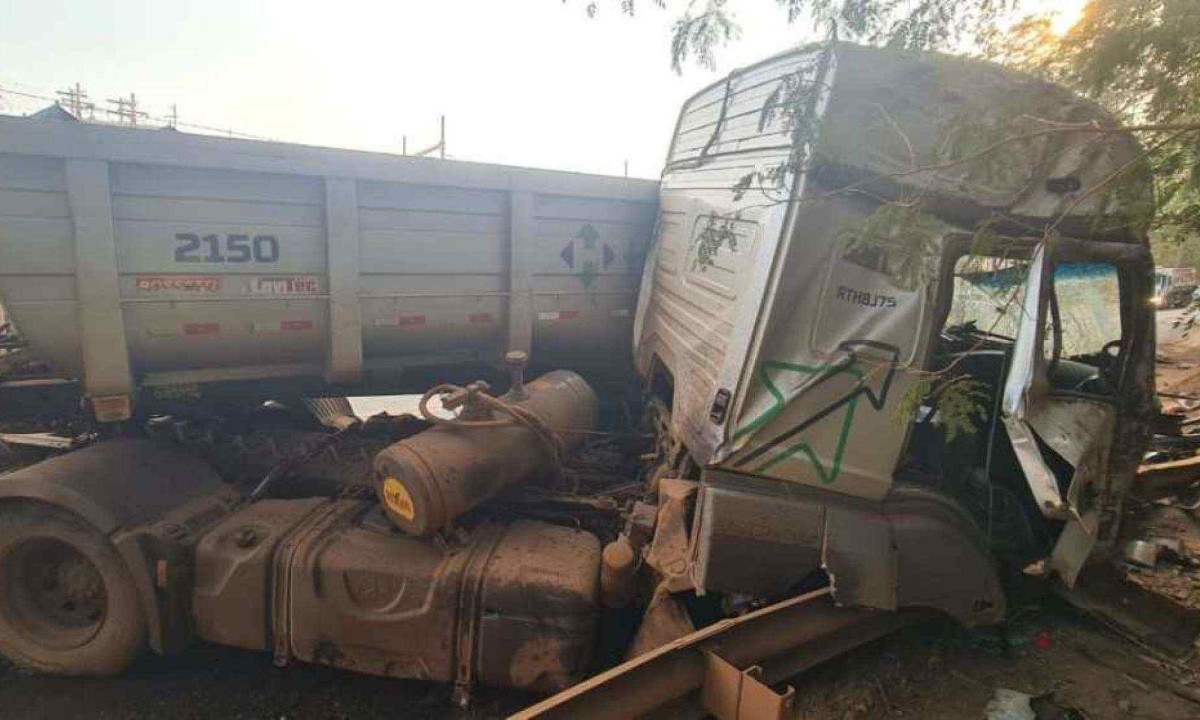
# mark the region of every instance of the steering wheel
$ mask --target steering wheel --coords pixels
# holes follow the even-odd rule
[[[1099,382],[1103,384],[1102,392],[1108,391],[1114,383],[1109,382],[1119,370],[1119,364],[1121,345],[1121,339],[1105,342],[1097,356],[1098,370],[1071,388],[1075,391],[1086,392],[1086,386],[1094,382]]]
[[[1115,377],[1119,372],[1122,341],[1118,339],[1107,342],[1103,345],[1099,354],[1098,362],[1101,374],[1107,379]]]

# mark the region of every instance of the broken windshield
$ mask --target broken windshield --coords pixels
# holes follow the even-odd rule
[[[1061,335],[1060,357],[1098,365],[1098,358],[1105,347],[1119,342],[1122,336],[1120,296],[1118,271],[1113,265],[1106,263],[1068,262],[1055,265],[1053,292],[1057,305]],[[1054,349],[1048,340],[1044,348],[1045,358],[1054,359]]]
[[[953,300],[946,325],[949,330],[959,329],[975,331],[1011,340],[1015,338],[1023,303],[1023,286],[1029,267],[1029,259],[973,255],[965,255],[956,261],[953,279]]]

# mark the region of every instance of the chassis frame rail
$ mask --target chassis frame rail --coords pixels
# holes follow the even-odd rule
[[[782,695],[770,690],[769,686],[930,615],[926,611],[908,610],[896,612],[836,606],[830,587],[788,599],[737,618],[721,621],[612,668],[510,716],[510,720],[545,720],[556,718],[616,719],[642,716],[669,705],[690,701],[722,720],[775,720],[789,708],[794,695],[789,687]]]

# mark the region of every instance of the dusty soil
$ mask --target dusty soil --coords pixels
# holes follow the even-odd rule
[[[997,688],[1007,688],[1035,696],[1048,695],[1060,713],[1045,716],[1057,718],[1069,708],[1092,720],[1124,718],[1200,718],[1200,705],[1158,685],[1171,676],[1157,661],[1142,658],[1138,649],[1111,636],[1108,632],[1055,601],[1020,608],[1003,632],[967,632],[946,621],[912,627],[816,669],[797,681],[798,718],[829,719],[908,717],[936,720],[984,718],[984,709]]]
[[[799,719],[913,718],[943,720],[984,717],[986,704],[998,687],[1035,695],[1047,695],[1051,708],[1038,718],[1200,718],[1200,665],[1193,656],[1169,661],[1124,639],[1061,602],[1035,593],[1011,607],[1009,622],[1003,628],[970,632],[943,620],[914,626],[832,661],[794,680]],[[428,683],[377,679],[310,666],[274,667],[267,655],[201,645],[174,659],[145,658],[123,676],[110,679],[65,679],[33,676],[0,664],[0,717],[12,720],[94,718],[263,719],[500,717],[534,699],[515,693],[482,693],[470,712],[451,708],[448,687]],[[1175,313],[1160,313],[1161,390],[1200,394],[1200,331],[1184,339],[1172,325]],[[1142,506],[1131,519],[1132,532],[1182,538],[1185,556],[1200,558],[1200,523],[1192,510]],[[1200,608],[1200,572],[1184,562],[1131,572],[1132,578],[1187,606]]]

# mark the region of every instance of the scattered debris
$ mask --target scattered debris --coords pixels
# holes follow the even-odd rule
[[[984,715],[987,720],[1037,720],[1037,717],[1031,705],[1032,696],[1017,691],[1004,688],[997,688],[993,697],[986,706]]]

